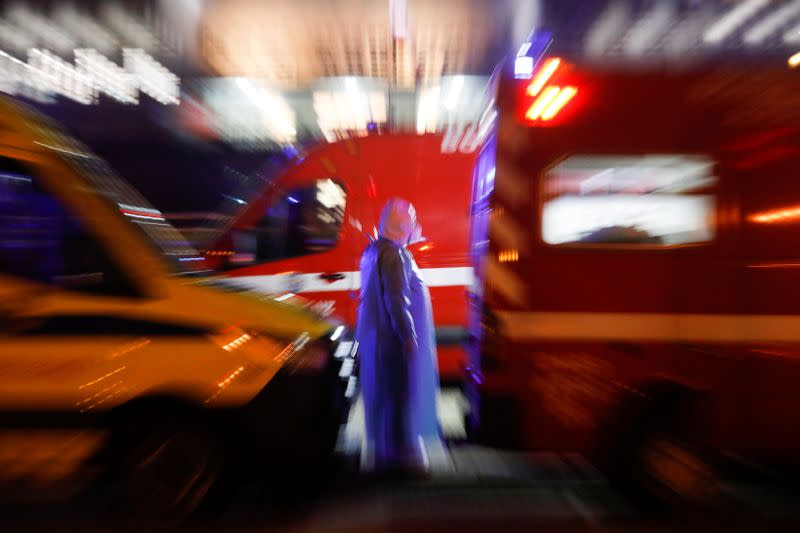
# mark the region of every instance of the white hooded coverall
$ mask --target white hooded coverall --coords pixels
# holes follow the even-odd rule
[[[365,440],[362,458],[365,467],[380,469],[398,467],[429,468],[429,454],[433,449],[438,455],[443,448],[437,418],[436,401],[439,388],[434,326],[430,296],[412,256],[405,247],[417,227],[414,207],[404,200],[395,199],[388,202],[381,216],[380,237],[368,245],[361,258],[361,289],[356,332],[360,356],[360,378],[365,417]]]

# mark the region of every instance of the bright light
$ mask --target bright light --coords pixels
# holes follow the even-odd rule
[[[703,42],[711,44],[720,43],[731,34],[748,19],[769,4],[769,0],[748,0],[739,4],[724,15],[707,29],[703,36]]]
[[[330,143],[343,136],[367,136],[369,123],[380,124],[387,121],[387,109],[384,91],[375,89],[367,91],[365,86],[359,87],[359,79],[352,77],[346,77],[343,81],[344,88],[333,91],[314,91],[313,96],[313,105],[317,118],[317,124],[325,137]]]
[[[450,88],[447,99],[445,103],[445,108],[452,112],[456,107],[458,102],[459,96],[463,86],[464,82],[464,76],[455,76],[451,83]]]
[[[487,109],[489,113],[482,116],[479,122],[479,128],[477,138],[477,142],[481,144],[483,143],[492,127],[494,126],[497,115],[497,111],[494,109],[489,110]]]
[[[436,86],[425,88],[421,90],[418,101],[416,129],[418,134],[423,134],[427,132],[434,132],[438,123],[439,108],[440,88],[437,84]]]
[[[96,89],[123,103],[138,104],[138,83],[135,76],[113,62],[94,49],[77,49],[74,51],[75,57],[75,62],[79,69],[91,77]]]
[[[341,187],[330,179],[317,181],[317,185],[316,198],[319,203],[325,207],[330,209],[339,207],[343,208],[345,201],[345,194]]]
[[[665,53],[673,58],[681,58],[686,53],[690,51],[700,41],[706,27],[714,14],[712,8],[705,8],[692,14],[692,16],[680,22],[675,29],[668,34],[663,46]]]
[[[674,9],[671,4],[665,3],[661,3],[655,5],[649,12],[638,20],[626,35],[623,47],[626,54],[630,56],[641,56],[661,38],[668,30],[674,18]]]
[[[789,67],[794,68],[800,66],[800,52],[798,52],[789,57],[787,61]]]
[[[275,92],[256,86],[247,79],[240,78],[235,81],[242,91],[260,110],[263,125],[273,139],[282,143],[289,143],[294,141],[296,137],[295,118],[294,112],[282,96]]]
[[[354,342],[343,341],[339,345],[334,354],[334,357],[338,359],[342,359],[350,355],[354,344]]]
[[[37,141],[34,141],[34,145],[35,144],[45,147],[45,148],[68,154],[71,156],[89,159],[93,158],[90,155],[63,148],[63,147],[51,145]]]
[[[540,95],[526,113],[525,118],[531,121],[534,121],[539,119],[542,113],[555,99],[558,95],[560,91],[560,87],[549,87]]]
[[[6,11],[6,15],[16,26],[25,30],[46,48],[65,54],[72,50],[76,45],[75,39],[62,30],[58,25],[53,23],[49,20],[35,12],[21,2],[17,2]]]
[[[392,37],[398,39],[405,39],[408,33],[408,10],[406,0],[390,0],[389,6],[390,14],[390,21],[392,33]]]
[[[344,330],[344,326],[340,325],[335,329],[330,338],[331,341],[335,341],[343,334]]]
[[[298,204],[299,202],[297,199],[291,196],[290,196],[286,198],[288,201],[294,204]]]
[[[9,48],[17,52],[22,52],[36,46],[36,39],[24,30],[16,26],[0,21],[0,42],[4,48]]]
[[[92,104],[96,99],[96,92],[89,76],[53,54],[45,50],[31,49],[28,55],[28,64],[39,74],[36,85],[41,90],[59,94],[83,104]]]
[[[121,67],[94,49],[74,49],[75,62],[74,66],[46,50],[32,49],[28,50],[28,63],[24,63],[0,51],[0,90],[10,94],[28,94],[26,90],[33,89],[34,93],[63,96],[84,104],[94,104],[98,102],[97,95],[101,92],[120,102],[127,104],[138,104],[140,90],[164,104],[179,104],[179,79],[142,50],[123,49],[125,68]]]
[[[180,83],[178,77],[167,69],[142,49],[123,49],[123,62],[125,69],[137,77],[140,91],[145,93],[163,104],[180,104]]]
[[[64,96],[85,104],[97,103],[97,93],[101,92],[123,103],[130,104],[138,103],[139,88],[164,104],[178,104],[179,82],[178,78],[141,50],[123,49],[127,69],[120,67],[94,49],[75,49],[75,67],[46,50],[30,49],[27,66],[16,60],[1,65],[6,79],[15,82],[16,86],[4,88],[5,92],[16,94],[25,84],[43,92]],[[8,56],[0,53],[3,60]]]
[[[653,194],[642,195],[630,194],[615,194],[613,195],[563,196],[546,202],[542,211],[542,237],[548,244],[560,244],[582,242],[641,242],[656,244],[673,245],[709,241],[713,236],[713,226],[710,222],[714,208],[713,198],[707,195]],[[609,240],[599,237],[593,241],[591,235],[596,232],[607,232]]]
[[[348,380],[348,384],[345,393],[345,398],[352,398],[354,395],[356,390],[357,378],[351,375]]]
[[[544,122],[555,117],[558,113],[577,93],[577,89],[574,87],[564,87],[559,93],[553,102],[542,112],[541,118]]]
[[[768,37],[784,25],[788,21],[792,19],[800,13],[800,0],[796,0],[787,4],[778,9],[774,10],[772,13],[755,24],[744,34],[743,39],[746,44],[751,45],[757,45],[761,43]]]
[[[224,197],[241,205],[243,205],[247,203],[247,202],[239,198],[231,196],[224,194],[221,195],[224,196]]]
[[[43,75],[31,67],[27,64],[13,57],[0,50],[0,90],[4,92],[12,95],[29,93],[28,88],[36,88],[34,81],[37,76]]]
[[[757,223],[765,223],[769,224],[771,223],[795,221],[800,218],[800,207],[789,207],[755,214],[750,217],[750,220]]]
[[[115,36],[104,27],[96,22],[94,18],[88,15],[88,13],[78,10],[75,6],[67,4],[68,5],[60,5],[55,12],[55,19],[59,25],[67,30],[77,37],[81,42],[89,47],[97,49],[102,53],[107,54],[111,54],[115,52],[120,44]]]
[[[546,243],[557,244],[572,242],[643,242],[667,244],[682,244],[710,240],[714,231],[714,200],[712,195],[703,193],[716,183],[712,161],[706,157],[681,154],[645,154],[634,156],[610,156],[578,155],[570,156],[547,171],[544,177],[544,185],[554,199],[545,201],[542,213],[542,235]]]
[[[286,300],[294,296],[294,295],[295,294],[290,292],[278,297],[274,298],[275,301],[281,302]]]
[[[368,93],[369,113],[370,117],[373,123],[385,123],[387,120],[387,113],[385,97],[383,93],[375,91]]]
[[[517,54],[518,59],[519,58],[524,56],[527,54],[531,47],[531,43],[529,42],[525,42],[520,48]]]
[[[520,79],[527,79],[532,76],[534,63],[532,57],[523,56],[515,58],[515,65],[514,70],[515,78]]]
[[[537,96],[539,93],[561,64],[561,60],[558,58],[552,58],[547,60],[543,66],[529,86],[525,93],[529,96]]]
[[[519,260],[519,253],[517,249],[511,249],[500,251],[498,255],[498,259],[500,263],[511,262],[515,262]]]
[[[628,3],[624,2],[609,2],[608,7],[602,15],[598,17],[587,32],[585,47],[586,54],[591,57],[598,57],[603,55],[626,29],[629,25],[628,22],[629,14]]]
[[[800,42],[800,23],[792,27],[784,33],[782,38],[784,43],[791,44]]]
[[[151,51],[158,49],[158,42],[157,40],[143,22],[116,3],[106,2],[101,9],[101,16],[112,30],[122,37],[123,41],[136,47]]]

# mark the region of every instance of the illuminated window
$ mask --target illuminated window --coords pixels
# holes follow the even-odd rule
[[[66,289],[99,294],[134,296],[135,291],[107,254],[104,247],[85,228],[82,220],[76,218],[54,197],[43,188],[35,172],[24,163],[0,156],[0,273],[62,287]]]
[[[544,176],[542,223],[542,235],[545,242],[558,245],[566,243],[676,245],[711,241],[714,234],[714,187],[717,179],[713,176],[713,161],[703,156],[670,155],[612,156],[583,156],[570,157],[548,170]]]
[[[322,179],[305,186],[290,190],[266,210],[263,216],[252,230],[242,230],[234,232],[233,238],[236,254],[232,257],[230,266],[241,266],[249,263],[270,261],[324,252],[336,246],[340,237],[346,202],[346,193],[340,184],[330,179]]]

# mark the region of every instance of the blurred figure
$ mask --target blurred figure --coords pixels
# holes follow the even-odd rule
[[[431,456],[442,457],[444,448],[440,435],[436,407],[438,377],[433,319],[430,296],[407,245],[422,239],[413,205],[403,199],[391,199],[384,207],[380,221],[380,236],[367,247],[361,258],[361,298],[358,311],[357,336],[361,351],[361,379],[365,418],[365,444],[362,450],[362,462],[365,468],[373,468],[380,471],[428,471]]]

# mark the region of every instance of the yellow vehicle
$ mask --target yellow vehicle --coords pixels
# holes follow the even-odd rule
[[[68,477],[67,463],[85,468],[87,456],[109,480],[107,494],[121,493],[119,500],[141,509],[183,514],[194,509],[232,464],[267,464],[266,475],[279,475],[332,451],[345,403],[340,366],[349,356],[349,346],[341,342],[343,327],[288,302],[217,290],[204,280],[185,276],[203,262],[172,227],[138,193],[77,142],[58,132],[47,120],[7,99],[0,101],[0,476],[17,480],[29,475],[40,481]]]

